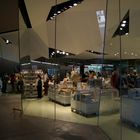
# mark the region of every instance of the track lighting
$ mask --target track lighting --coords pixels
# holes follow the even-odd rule
[[[52,7],[47,18],[47,21],[50,20],[54,19],[52,17],[56,16],[69,9],[76,6],[82,2],[84,0],[69,0],[69,1],[58,4],[54,6],[52,6]]]

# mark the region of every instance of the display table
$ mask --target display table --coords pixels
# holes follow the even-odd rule
[[[139,110],[140,102],[140,88],[136,89],[132,89],[128,91],[128,95],[123,96],[122,99],[122,107],[121,116],[122,120],[133,124],[136,128],[137,127],[139,126],[140,128],[140,108]]]
[[[99,105],[99,100],[94,99],[94,94],[93,92],[95,91],[91,90],[77,90],[72,96],[71,105],[71,109],[72,111],[84,116],[87,116],[85,117],[92,115],[96,115],[94,114],[98,115]]]
[[[119,97],[118,93],[119,94],[117,90],[112,88],[105,88],[103,89],[102,90],[102,91],[100,99],[100,114],[109,113],[114,113],[119,111],[120,107],[120,101]]]
[[[71,90],[67,89],[63,89],[59,91],[58,90],[58,89],[53,87],[49,87],[48,92],[48,97],[50,100],[60,104],[64,105],[64,106],[72,104],[71,103]]]

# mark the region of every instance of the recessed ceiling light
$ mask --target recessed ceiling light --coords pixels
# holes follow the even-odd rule
[[[72,8],[71,4],[69,7],[70,8]]]
[[[134,55],[133,51],[131,54],[132,55]]]
[[[62,53],[65,54],[64,50]]]
[[[120,30],[123,30],[123,28],[120,28]]]
[[[75,3],[74,2],[73,6],[77,6],[79,4]]]
[[[54,13],[54,17],[55,16],[58,14]]]
[[[69,53],[66,53],[66,55],[69,55]]]
[[[9,42],[9,40],[6,40],[7,45]]]
[[[61,51],[57,50],[57,54],[58,53]]]
[[[122,27],[125,27],[126,24],[121,24]]]
[[[123,23],[126,23],[126,20],[124,20]]]
[[[62,11],[57,11],[58,14],[62,13],[60,12]]]
[[[54,17],[50,17],[51,21],[53,18]]]
[[[128,35],[128,33],[125,33],[125,35]]]

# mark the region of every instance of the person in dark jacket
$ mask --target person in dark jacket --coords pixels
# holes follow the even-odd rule
[[[42,98],[42,80],[40,75],[38,75],[37,86],[37,90],[38,98]]]

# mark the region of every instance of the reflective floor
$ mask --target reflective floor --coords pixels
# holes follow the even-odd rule
[[[108,140],[108,139],[104,133],[97,127],[89,125],[84,125],[72,123],[70,123],[62,121],[54,121],[51,119],[46,119],[38,117],[34,117],[23,115],[20,114],[20,111],[13,111],[13,108],[21,109],[20,100],[20,96],[18,95],[6,95],[8,94],[0,96],[0,111],[1,109],[0,118],[0,139],[3,140],[89,140],[93,139],[102,140]]]
[[[72,112],[70,106],[65,106],[57,104],[51,101],[49,101],[47,97],[43,97],[42,99],[24,99],[23,102],[23,106],[24,114],[29,115],[37,116],[45,118],[55,118],[55,114],[56,115],[56,119],[59,120],[67,121],[72,122],[86,124],[93,125],[97,125],[97,121],[98,117],[96,115],[89,117],[88,118],[78,114]],[[56,110],[56,114],[55,112]]]
[[[62,140],[66,139],[67,140],[73,139],[80,140],[88,140],[92,139],[105,140],[107,139],[105,135],[95,126],[96,122],[97,117],[91,118],[86,118],[74,113],[70,111],[70,107],[65,107],[58,105],[62,110],[59,113],[61,114],[64,108],[67,110],[65,115],[63,114],[63,119],[66,119],[66,121],[54,121],[51,119],[47,119],[40,117],[32,117],[36,114],[35,113],[39,112],[39,107],[41,107],[41,111],[46,108],[45,104],[46,100],[45,98],[40,100],[34,99],[30,100],[26,100],[24,103],[26,102],[26,107],[24,104],[25,112],[29,114],[27,115],[21,115],[19,111],[13,111],[13,108],[17,108],[20,109],[21,107],[20,96],[18,95],[11,95],[5,94],[7,95],[1,95],[0,98],[0,111],[1,109],[0,118],[0,123],[1,121],[0,130],[1,132],[0,139],[5,140],[20,140],[29,139],[46,140],[46,138],[51,140],[55,139]],[[105,125],[105,131],[109,133],[111,138],[114,140],[117,140],[118,132],[115,131],[114,132],[114,128],[118,128],[115,130],[119,130],[120,124],[119,114],[113,114],[108,116],[104,115],[101,116],[100,120],[102,120],[101,123],[100,121],[102,129]],[[133,140],[131,139],[138,140],[140,137],[140,133],[132,128],[125,124],[123,124],[122,132],[124,140]],[[72,118],[72,113],[73,115],[73,120],[77,120],[83,118],[82,122],[83,124],[86,119],[90,119],[84,123],[89,123],[93,121],[92,125],[84,125],[76,123],[72,123],[66,122],[68,118]],[[31,109],[34,105],[34,109],[31,110]],[[61,116],[57,115],[58,119]],[[28,102],[31,102],[32,100],[32,105]],[[43,105],[41,100],[45,100],[43,101]],[[46,113],[42,113],[43,116]],[[67,117],[65,116],[67,114]],[[81,123],[80,120],[79,123]],[[51,101],[50,104],[51,106]]]

